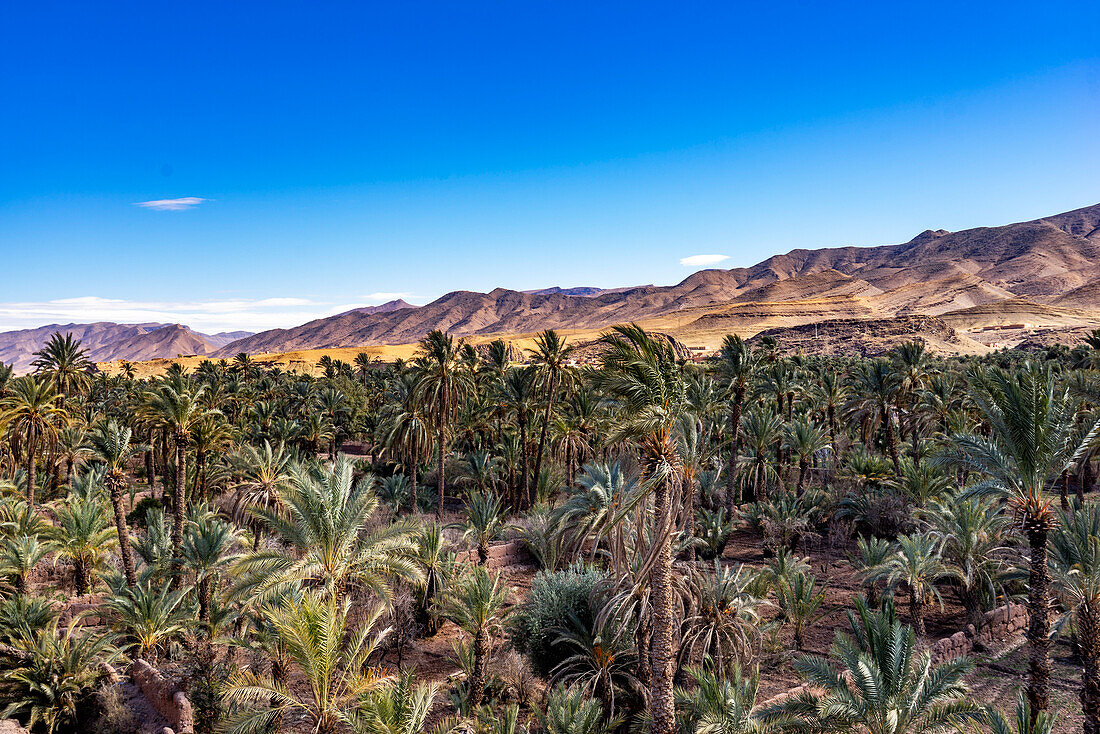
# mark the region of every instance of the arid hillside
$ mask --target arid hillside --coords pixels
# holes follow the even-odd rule
[[[1100,204],[1027,222],[953,232],[929,229],[904,244],[795,250],[747,268],[699,271],[675,286],[647,286],[603,291],[595,288],[549,288],[529,293],[499,288],[488,293],[454,291],[424,306],[381,310],[360,309],[287,329],[267,331],[231,343],[217,352],[217,356],[414,343],[431,329],[445,329],[459,336],[524,335],[548,328],[589,332],[629,320],[644,323],[704,349],[713,349],[724,334],[734,332],[749,336],[761,331],[837,319],[890,319],[900,316],[929,315],[944,317],[947,326],[964,332],[1033,323],[1044,328],[1100,326],[1100,287],[1094,264],[1100,260]]]

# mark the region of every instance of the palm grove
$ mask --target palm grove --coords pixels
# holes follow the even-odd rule
[[[266,367],[244,355],[149,379],[99,373],[72,338],[55,334],[24,377],[0,365],[0,660],[3,713],[39,731],[134,731],[104,676],[140,658],[180,684],[194,702],[198,731],[601,733],[641,728],[658,734],[791,731],[940,732],[961,728],[1043,734],[1058,724],[1050,702],[1052,638],[1069,635],[1080,667],[1079,696],[1085,732],[1100,733],[1100,507],[1089,502],[1100,413],[1100,333],[1078,347],[976,358],[937,359],[914,341],[875,359],[784,356],[775,341],[727,338],[716,356],[696,364],[669,338],[630,325],[612,328],[581,359],[559,334],[546,330],[528,352],[499,341],[475,348],[438,330],[425,336],[412,362],[320,360],[318,377]],[[980,629],[987,612],[1006,603],[1024,602],[1028,613],[1026,682],[1016,711],[1006,714],[974,702],[965,682],[971,661],[932,659],[926,617],[946,601],[960,610],[956,627]],[[826,654],[805,654],[807,636],[823,624],[829,573],[814,575],[811,560],[825,549],[861,583]],[[490,561],[490,548],[506,540],[524,546],[538,569],[522,594]],[[761,664],[809,684],[773,701],[757,700]],[[418,651],[439,635],[450,640],[448,671],[418,672]],[[750,566],[722,558],[735,535],[759,545],[764,562]],[[62,614],[73,594],[88,601],[104,624],[85,625]]]

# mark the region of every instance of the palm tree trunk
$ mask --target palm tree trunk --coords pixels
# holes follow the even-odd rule
[[[438,473],[437,488],[437,519],[442,520],[445,488],[445,478],[444,473],[445,469],[444,456],[444,418],[442,414],[438,417],[437,436],[437,469]]]
[[[658,542],[657,554],[651,573],[651,601],[653,608],[653,629],[650,656],[651,677],[650,682],[650,710],[653,734],[674,734],[676,730],[673,693],[673,628],[671,535],[669,528],[671,520],[669,489],[666,482],[659,482],[655,489],[654,500],[656,531]]]
[[[531,505],[531,498],[529,468],[528,464],[526,416],[521,413],[518,419],[520,435],[521,485],[518,504],[522,510]]]
[[[744,389],[735,390],[730,413],[730,422],[732,435],[730,445],[730,454],[727,464],[726,510],[728,516],[732,517],[735,506],[735,491],[736,477],[740,444],[740,435],[739,428],[744,396]]]
[[[540,432],[536,455],[534,472],[535,478],[540,477],[544,450],[548,431],[549,422],[556,390],[557,376],[556,372],[552,374],[547,397],[547,403]]]
[[[1100,607],[1094,599],[1083,603],[1078,609],[1076,615],[1080,653],[1083,668],[1082,675],[1082,688],[1080,696],[1084,718],[1083,728],[1084,734],[1100,734]]]
[[[118,477],[108,476],[107,482],[115,518],[116,531],[118,536],[119,548],[125,577],[129,587],[135,587],[137,583],[136,572],[130,541],[122,495],[122,480]]]
[[[923,612],[923,600],[919,591],[916,587],[910,585],[909,592],[909,606],[910,618],[916,633],[919,637],[924,637],[926,633],[926,629]]]
[[[25,471],[27,480],[27,502],[32,510],[35,506],[36,478],[36,462],[37,440],[36,432],[33,426],[29,429],[26,449],[27,459]]]
[[[901,472],[900,461],[891,412],[887,410],[884,417],[884,425],[887,448],[893,464],[896,474],[900,476]]]
[[[171,583],[172,589],[178,589],[181,583],[181,565],[180,555],[182,543],[183,528],[186,516],[185,512],[186,506],[185,502],[187,465],[186,452],[186,435],[178,434],[174,437],[175,449],[175,477],[173,495],[173,525],[171,533],[171,539],[173,550],[172,566],[174,573]]]
[[[474,643],[474,666],[471,677],[469,694],[472,706],[479,706],[483,700],[486,678],[486,664],[489,652],[488,636],[484,629],[479,629],[475,636]]]
[[[1029,646],[1029,673],[1027,695],[1033,723],[1038,712],[1045,711],[1049,708],[1049,681],[1050,673],[1049,650],[1049,578],[1047,564],[1047,531],[1041,519],[1035,519],[1027,533],[1030,550],[1028,593],[1029,624],[1027,632],[1027,639]]]

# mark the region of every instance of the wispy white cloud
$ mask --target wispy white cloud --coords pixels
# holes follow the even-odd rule
[[[729,255],[715,254],[701,254],[685,257],[680,259],[680,265],[687,267],[695,267],[713,265],[729,259]]]
[[[180,197],[182,198],[155,200],[140,202],[136,202],[135,205],[144,208],[159,211],[182,211],[190,209],[208,200],[200,197]]]
[[[363,300],[369,305],[378,305],[400,299],[409,299],[413,294],[409,292],[377,292],[363,296]]]
[[[202,332],[237,330],[255,331],[296,326],[311,320],[348,310],[348,305],[297,297],[273,297],[257,299],[238,298],[194,301],[142,301],[107,298],[96,296],[82,296],[35,302],[0,302],[0,331],[31,328],[52,324],[83,323],[102,321],[125,323],[182,323]]]

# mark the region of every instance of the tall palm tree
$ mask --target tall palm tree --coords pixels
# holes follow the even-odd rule
[[[514,413],[518,432],[518,441],[520,468],[520,476],[519,487],[514,490],[513,504],[517,509],[529,507],[532,503],[531,479],[528,460],[528,430],[531,417],[536,408],[537,370],[533,367],[514,367],[508,370],[498,387],[498,398],[507,411]]]
[[[34,353],[35,359],[31,362],[37,373],[47,378],[60,395],[59,404],[63,408],[67,397],[86,389],[90,383],[89,372],[92,364],[87,355],[87,351],[81,348],[81,342],[75,339],[71,333],[67,333],[63,336],[58,332],[53,334],[41,350]]]
[[[531,358],[538,371],[545,390],[545,407],[535,456],[534,477],[540,477],[546,441],[555,399],[560,386],[570,379],[571,374],[568,362],[574,351],[574,347],[566,344],[566,339],[552,329],[547,329],[536,336],[535,349],[531,351]]]
[[[674,437],[674,427],[687,408],[686,384],[669,341],[649,334],[635,324],[615,327],[601,338],[604,349],[601,359],[603,369],[595,375],[596,382],[618,403],[622,419],[621,436],[633,438],[640,454],[646,487],[652,491],[655,535],[653,561],[649,571],[652,609],[652,641],[650,649],[650,710],[655,734],[673,734],[676,728],[673,689],[673,571],[671,546],[673,526],[673,508],[682,475],[682,463]]]
[[[500,585],[500,573],[492,577],[485,568],[478,566],[470,574],[458,580],[444,602],[444,615],[473,637],[474,666],[469,685],[469,700],[472,706],[480,705],[483,699],[487,673],[487,665],[493,637],[502,631],[504,622],[510,612],[507,606],[508,591]]]
[[[27,479],[27,503],[34,507],[37,483],[36,466],[39,451],[52,449],[56,444],[60,427],[68,420],[68,415],[60,402],[60,395],[52,383],[28,375],[15,379],[8,388],[7,395],[0,404],[3,421],[10,436],[13,455],[22,456]]]
[[[797,420],[791,423],[787,424],[783,441],[784,447],[798,458],[799,471],[796,488],[799,495],[803,491],[807,475],[816,454],[831,448],[831,443],[823,430],[803,420]]]
[[[381,605],[371,611],[359,626],[352,627],[349,602],[307,594],[284,605],[264,607],[263,612],[288,660],[300,673],[304,685],[291,687],[280,683],[271,675],[262,675],[250,670],[238,670],[224,687],[224,701],[241,707],[225,727],[227,734],[256,734],[273,730],[287,713],[297,713],[305,718],[311,731],[321,734],[335,734],[341,726],[354,724],[359,704],[392,680],[391,675],[368,662],[387,632],[376,633],[374,628],[382,611]]]
[[[1059,526],[1052,535],[1050,560],[1055,588],[1064,606],[1072,613],[1077,634],[1077,644],[1082,665],[1082,686],[1080,697],[1086,734],[1097,734],[1100,730],[1100,506],[1092,505],[1061,514]]]
[[[728,384],[730,399],[729,399],[730,452],[727,464],[727,486],[726,505],[727,513],[732,516],[735,502],[735,483],[737,479],[737,465],[740,448],[740,434],[741,418],[747,392],[751,388],[755,373],[756,361],[750,347],[737,335],[726,335],[718,354],[718,371]]]
[[[179,380],[167,380],[146,394],[146,412],[170,434],[173,443],[175,472],[173,494],[173,508],[172,544],[174,557],[173,568],[178,572],[180,565],[179,557],[186,514],[186,491],[188,446],[193,432],[198,424],[213,415],[217,415],[218,411],[203,406],[202,398],[206,385],[193,386],[184,378]],[[178,578],[174,578],[172,584],[175,589],[180,583]]]
[[[105,466],[104,481],[109,494],[113,512],[120,554],[127,583],[131,588],[137,584],[136,570],[130,542],[130,537],[123,500],[123,491],[127,482],[125,470],[129,460],[149,447],[131,444],[132,431],[129,427],[123,426],[112,418],[105,423],[96,424],[89,435],[89,443],[93,453],[94,460],[101,462]]]
[[[445,481],[445,456],[450,425],[463,399],[473,387],[473,378],[462,357],[462,343],[456,345],[452,336],[439,330],[432,330],[419,342],[415,368],[417,379],[417,390],[427,406],[436,436],[438,491],[437,514],[441,519],[444,507]]]
[[[431,449],[431,429],[429,417],[416,390],[416,376],[412,371],[398,371],[389,390],[391,400],[383,410],[383,417],[386,427],[383,443],[390,450],[396,453],[410,478],[411,503],[414,513],[418,507],[418,472],[422,453]]]
[[[884,433],[887,452],[891,459],[896,474],[901,474],[901,466],[894,423],[896,411],[896,401],[899,390],[898,377],[889,361],[880,358],[859,365],[852,375],[852,389],[853,397],[849,404],[851,415],[866,422],[871,429],[881,427]]]
[[[1006,498],[1016,518],[1016,526],[1025,536],[1030,550],[1028,588],[1029,625],[1028,629],[1029,657],[1028,701],[1033,718],[1049,707],[1049,574],[1047,560],[1047,537],[1057,519],[1045,492],[1046,488],[1084,449],[1095,441],[1100,429],[1099,422],[1079,442],[1074,421],[1075,404],[1064,387],[1059,387],[1050,366],[1028,363],[1011,373],[996,368],[973,373],[971,397],[991,431],[989,436],[974,433],[953,435],[952,459],[963,468],[985,478],[970,490],[973,494]]]

